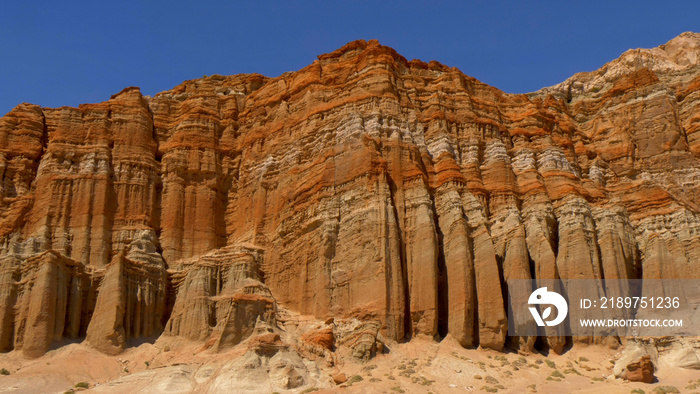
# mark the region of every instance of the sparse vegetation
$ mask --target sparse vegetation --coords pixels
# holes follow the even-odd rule
[[[398,374],[401,375],[399,376],[410,377],[417,372],[412,368],[408,368]]]
[[[488,376],[484,379],[486,383],[493,384],[497,384],[500,382],[497,379],[491,376]]]
[[[355,383],[362,381],[364,381],[363,380],[362,376],[358,375],[354,375],[347,381],[352,384]]]
[[[630,392],[633,394],[646,394],[644,390],[640,389],[634,389]]]
[[[591,379],[592,381],[601,382],[605,380],[601,377],[592,377]]]
[[[394,386],[396,387],[392,387],[391,390],[399,393],[405,393],[405,391],[399,386]]]
[[[518,359],[512,362],[512,365],[518,367],[523,367],[527,365],[527,359],[524,357],[519,357]]]
[[[582,374],[575,369],[573,368],[568,368],[563,371],[564,374],[575,374],[580,376]]]
[[[7,369],[3,368],[1,369],[0,370],[0,374],[3,375],[10,375],[10,373]]]
[[[507,365],[510,365],[510,363],[506,357],[504,356],[496,356],[495,358],[496,360],[501,362],[501,365],[499,366],[503,367]]]
[[[490,393],[494,393],[498,392],[498,388],[489,386],[483,386],[479,389]]]
[[[144,361],[144,362],[147,368],[148,367],[150,366],[150,362],[148,361]]]
[[[545,379],[548,381],[554,381],[558,382],[564,379],[565,377],[562,373],[557,370],[555,370]]]
[[[420,377],[413,377],[412,379],[412,383],[417,384],[419,384],[423,386],[428,386],[433,385],[431,384],[435,382],[434,380],[430,380],[422,376]]]
[[[88,389],[89,387],[89,383],[85,382],[77,382],[74,387],[77,388]]]
[[[680,391],[674,386],[659,386],[661,387],[656,387],[652,392],[652,393],[659,394],[676,393],[680,393]]]
[[[562,373],[558,371],[554,371],[549,375],[555,378],[560,378],[562,379],[566,377],[562,374]]]
[[[556,369],[556,364],[555,362],[550,360],[546,360],[545,362],[547,366],[549,366],[551,368]]]
[[[578,361],[581,362],[588,362],[589,360],[588,358],[584,357],[579,357]]]

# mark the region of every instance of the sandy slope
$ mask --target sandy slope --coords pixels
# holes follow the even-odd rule
[[[314,377],[317,386],[306,386],[288,392],[302,392],[317,388],[324,392],[398,393],[429,392],[437,393],[478,392],[518,393],[527,392],[550,393],[572,392],[591,393],[629,393],[634,389],[642,389],[649,394],[657,386],[675,386],[683,392],[694,392],[700,389],[688,389],[690,380],[700,381],[700,372],[687,370],[664,368],[657,372],[659,382],[652,385],[626,382],[607,378],[612,372],[612,362],[620,352],[596,346],[578,346],[563,355],[530,355],[526,360],[517,354],[464,349],[448,337],[440,343],[419,338],[408,343],[391,345],[388,353],[380,355],[367,363],[345,363],[334,370],[319,365],[318,375]],[[165,351],[173,345],[161,340],[154,344],[144,343],[117,357],[107,356],[79,344],[71,344],[52,351],[40,359],[28,360],[14,352],[0,355],[0,366],[12,372],[9,376],[0,376],[0,393],[63,393],[79,382],[88,382],[91,388],[87,391],[126,393],[173,393],[224,392],[235,383],[231,380],[230,362],[242,356],[246,349],[245,343],[225,353],[215,354],[201,350],[197,344],[180,345],[177,349]],[[339,386],[333,385],[330,375],[339,370],[351,380]],[[556,379],[557,371],[564,377]]]

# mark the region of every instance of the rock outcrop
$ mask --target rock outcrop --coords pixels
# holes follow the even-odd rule
[[[106,353],[124,350],[130,338],[167,335],[205,342],[216,350],[235,345],[252,336],[258,323],[276,327],[277,305],[322,319],[336,317],[359,322],[358,336],[334,336],[337,345],[349,344],[355,357],[364,359],[377,352],[378,337],[399,341],[419,335],[455,338],[461,345],[500,349],[507,345],[506,279],[700,278],[700,34],[685,33],[657,49],[629,51],[596,72],[578,74],[559,85],[526,95],[507,94],[437,62],[410,61],[375,41],[354,41],[300,70],[272,78],[256,75],[213,76],[189,81],[152,97],[143,96],[137,88],[127,88],[103,103],[51,109],[23,103],[0,119],[0,348],[38,356],[64,338],[81,338]],[[290,373],[273,387],[292,388],[307,378],[292,355],[284,355]],[[565,339],[548,330],[545,342],[555,352],[564,351]],[[532,350],[535,338],[516,338],[515,346]],[[324,348],[330,340],[319,331],[314,344]],[[253,355],[249,362],[270,362]]]
[[[649,355],[642,357],[638,360],[627,365],[626,370],[623,374],[622,377],[627,380],[634,382],[652,383],[655,379],[654,372],[654,368]]]

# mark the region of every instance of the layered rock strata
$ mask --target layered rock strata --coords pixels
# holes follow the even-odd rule
[[[201,341],[222,349],[250,337],[257,321],[274,327],[278,305],[323,319],[333,316],[378,324],[377,331],[390,340],[451,335],[462,345],[502,349],[507,341],[506,307],[510,303],[504,284],[508,279],[607,278],[700,278],[700,92],[700,34],[685,33],[656,49],[631,51],[595,72],[578,74],[559,85],[527,95],[506,94],[437,62],[410,61],[376,42],[355,41],[299,70],[273,78],[256,75],[213,76],[189,81],[153,97],[144,97],[137,88],[127,88],[103,103],[51,109],[23,103],[0,120],[0,347],[38,355],[63,338],[84,337],[95,347],[110,354],[122,350],[131,338],[163,334]],[[548,335],[543,341],[556,352],[564,350],[565,338]],[[531,349],[535,338],[518,338],[515,345]]]

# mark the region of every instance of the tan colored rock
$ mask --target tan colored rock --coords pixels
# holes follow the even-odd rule
[[[210,391],[219,392],[274,391],[297,389],[309,385],[312,381],[309,370],[294,348],[282,342],[278,334],[269,333],[251,338],[249,344],[249,350],[243,355],[236,358],[222,367],[222,372],[214,378],[209,387]]]
[[[18,312],[15,317],[14,349],[21,349],[24,355],[31,358],[38,357],[48,351],[52,343],[61,341],[64,337],[75,338],[80,334],[83,315],[81,310],[83,302],[81,291],[88,284],[81,264],[69,260],[51,250],[26,261],[22,268],[21,276],[24,280],[18,285],[16,307]]]
[[[382,345],[380,339],[378,339],[379,323],[375,321],[366,321],[362,322],[355,319],[340,322],[334,329],[334,335],[336,339],[336,344],[339,349],[340,354],[348,356],[360,361],[367,361],[375,356]]]
[[[220,350],[236,345],[253,334],[257,321],[262,321],[272,327],[276,327],[276,318],[277,306],[266,286],[249,278],[235,294],[231,295],[224,293],[216,297],[216,326],[212,331],[212,337],[217,338],[213,349]]]
[[[132,338],[149,337],[162,331],[162,322],[165,307],[164,303],[165,289],[165,271],[163,265],[153,265],[128,259],[122,254],[118,254],[106,269],[100,285],[93,316],[87,329],[87,341],[92,347],[109,354],[116,354],[122,351],[127,345],[128,340]]]
[[[272,327],[276,326],[277,305],[268,288],[260,282],[259,264],[261,257],[259,249],[244,247],[228,247],[194,260],[183,269],[188,273],[180,281],[172,313],[165,328],[165,335],[180,336],[192,340],[207,341],[217,351],[236,345],[253,334],[257,323],[261,321]]]

